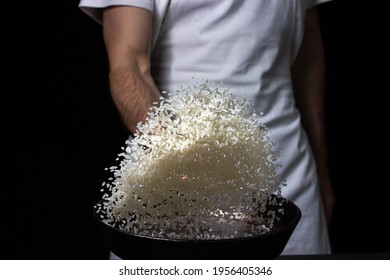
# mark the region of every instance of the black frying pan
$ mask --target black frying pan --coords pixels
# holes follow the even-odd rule
[[[274,259],[281,254],[301,217],[301,211],[295,204],[290,201],[284,199],[284,213],[279,221],[276,221],[271,231],[254,237],[232,238],[234,239],[196,240],[171,239],[152,237],[128,233],[103,223],[99,214],[93,213],[100,226],[112,252],[122,259],[135,259],[139,260],[168,259],[228,259]]]

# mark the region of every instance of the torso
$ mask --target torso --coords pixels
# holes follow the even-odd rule
[[[286,179],[287,185],[282,191],[282,195],[296,203],[303,213],[302,222],[286,248],[285,253],[294,253],[305,241],[306,253],[329,253],[326,232],[320,236],[311,230],[316,227],[321,231],[327,232],[323,221],[317,221],[311,217],[305,225],[305,215],[318,212],[323,216],[318,187],[315,166],[306,135],[300,124],[300,115],[295,105],[290,69],[297,53],[303,32],[304,13],[299,0],[284,1],[266,0],[248,0],[244,1],[230,0],[219,1],[201,0],[173,0],[171,1],[155,1],[155,11],[165,12],[165,18],[157,35],[152,57],[153,65],[152,74],[160,90],[171,91],[180,85],[184,85],[198,80],[207,79],[214,82],[221,83],[233,93],[252,101],[255,111],[264,113],[262,122],[271,129],[270,137],[275,141],[277,150],[283,151],[283,155],[280,159],[280,174]],[[322,240],[318,243],[318,237]]]

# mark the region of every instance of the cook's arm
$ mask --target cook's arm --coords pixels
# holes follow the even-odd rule
[[[109,61],[109,78],[111,95],[118,110],[124,124],[131,133],[135,133],[137,123],[145,120],[148,111],[153,102],[159,102],[160,93],[153,80],[150,73],[150,58],[152,34],[152,14],[148,10],[136,7],[122,6],[107,7],[103,12],[103,34]]]
[[[325,62],[324,53],[318,18],[318,14],[316,8],[312,8],[307,11],[305,23],[305,31],[301,47],[292,69],[292,74],[297,106],[301,113],[302,119],[302,123],[306,131],[313,151],[317,166],[317,170],[320,182],[320,186],[328,224],[330,223],[333,209],[335,203],[335,199],[328,169],[327,151],[325,129]]]

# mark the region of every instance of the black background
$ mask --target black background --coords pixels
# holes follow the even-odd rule
[[[19,176],[11,178],[19,182],[22,171],[22,187],[10,188],[4,198],[10,224],[6,226],[10,235],[4,238],[6,250],[2,250],[2,259],[104,259],[108,257],[108,248],[92,215],[92,207],[100,198],[100,185],[107,175],[103,168],[111,166],[124,143],[127,133],[120,121],[108,92],[106,55],[102,39],[100,26],[79,10],[77,0],[52,1],[44,9],[33,14],[32,18],[14,35],[22,42],[18,57],[26,58],[24,63],[15,62],[9,70],[18,77],[17,82],[12,82],[17,104],[23,103],[21,122],[14,122],[17,137],[18,165],[22,159],[22,170],[17,166]],[[370,253],[390,251],[386,196],[385,191],[388,186],[386,171],[386,113],[384,97],[385,93],[386,71],[380,70],[376,63],[384,62],[383,43],[384,18],[378,17],[368,20],[369,9],[361,4],[351,1],[336,1],[319,6],[327,61],[327,127],[331,173],[335,189],[337,200],[333,223],[329,227],[334,253]]]

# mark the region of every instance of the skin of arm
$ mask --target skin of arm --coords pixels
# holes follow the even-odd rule
[[[300,49],[292,68],[292,76],[297,108],[298,108],[301,114],[303,127],[307,133],[312,150],[315,158],[321,193],[324,205],[326,218],[329,226],[331,221],[333,210],[335,203],[335,198],[329,174],[328,166],[325,127],[325,59],[317,10],[316,8],[312,8],[307,11],[305,22],[305,31]]]
[[[159,102],[160,93],[153,80],[150,73],[150,60],[152,29],[152,14],[148,10],[140,8],[124,6],[115,6],[104,9],[103,13],[103,36],[107,52],[109,65],[109,80],[111,96],[125,126],[133,135],[136,131],[136,126],[138,122],[144,122],[151,106],[153,102]]]

